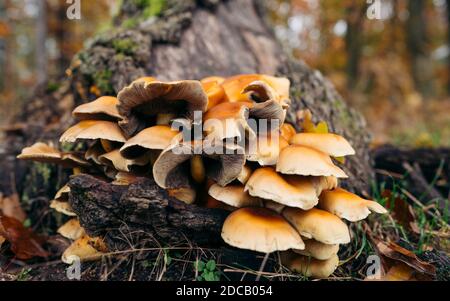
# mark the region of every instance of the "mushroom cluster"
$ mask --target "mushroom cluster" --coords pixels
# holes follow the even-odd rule
[[[312,277],[325,278],[333,273],[339,262],[337,255],[340,245],[351,242],[348,226],[342,219],[353,222],[365,219],[371,212],[386,213],[385,209],[376,202],[364,199],[338,187],[338,179],[348,177],[336,162],[355,152],[345,138],[325,131],[315,131],[313,126],[305,126],[298,133],[294,126],[285,122],[286,112],[290,104],[289,79],[255,74],[225,78],[213,76],[197,81],[191,80],[163,82],[151,77],[139,78],[119,92],[117,97],[105,96],[75,108],[73,115],[78,122],[63,133],[59,142],[86,145],[84,152],[64,152],[40,142],[24,149],[17,158],[57,164],[73,169],[75,173],[88,173],[110,180],[113,185],[129,185],[139,177],[151,177],[173,197],[187,203],[212,208],[220,208],[231,211],[222,227],[222,238],[228,244],[235,247],[266,253],[280,251],[283,264],[292,270]],[[66,185],[59,190],[50,207],[73,218],[58,229],[58,233],[74,241],[63,255],[63,262],[72,263],[74,255],[83,260],[96,259],[107,249],[100,238],[87,236],[67,200],[71,189]]]

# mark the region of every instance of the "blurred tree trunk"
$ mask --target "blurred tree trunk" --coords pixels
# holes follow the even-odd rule
[[[362,2],[357,0],[353,0],[346,9],[347,23],[347,30],[345,38],[347,57],[347,67],[348,81],[347,83],[349,88],[352,89],[355,87],[359,73],[359,68],[361,55],[362,45],[362,26],[365,16],[367,5]]]
[[[450,0],[447,0],[446,4],[447,8],[447,30],[448,38],[447,42],[448,46],[448,68],[448,90],[450,94]]]
[[[421,93],[426,96],[432,94],[432,79],[433,75],[432,64],[430,60],[429,53],[427,46],[428,39],[427,34],[427,28],[424,15],[426,0],[409,0],[408,4],[409,16],[407,24],[407,43],[411,61],[411,68],[416,86]]]
[[[36,68],[37,84],[44,84],[47,80],[48,72],[47,63],[48,65],[47,56],[46,46],[47,30],[47,8],[46,1],[40,0],[42,1],[37,1],[38,13],[36,20],[36,47],[35,52]]]

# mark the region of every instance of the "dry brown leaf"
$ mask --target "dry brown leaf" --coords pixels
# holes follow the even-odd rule
[[[7,197],[1,197],[0,195],[0,209],[5,216],[12,217],[22,222],[26,220],[26,215],[24,211],[21,206],[18,194],[16,193],[15,193]]]
[[[386,198],[386,208],[390,210],[394,219],[401,225],[406,229],[409,229],[416,233],[420,234],[420,229],[417,233],[418,228],[416,223],[416,219],[413,208],[406,201],[399,197],[394,197],[392,191],[388,190],[384,190],[382,193],[382,197]]]
[[[12,217],[4,216],[0,216],[0,235],[4,237],[11,245],[11,251],[15,254],[18,259],[25,260],[30,259],[34,257],[47,257],[48,253],[42,248],[43,238],[37,235],[31,230],[23,226],[22,222]]]
[[[381,255],[398,262],[402,262],[420,273],[428,275],[434,277],[436,276],[436,269],[433,265],[428,263],[421,260],[412,252],[394,243],[390,242],[385,242],[378,240],[375,246]]]

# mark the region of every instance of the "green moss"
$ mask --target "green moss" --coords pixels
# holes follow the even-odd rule
[[[161,13],[164,9],[166,5],[166,0],[140,0],[140,2],[144,5],[139,7],[144,8],[142,15],[144,18],[148,18],[160,15]]]
[[[110,70],[100,70],[102,71],[95,72],[92,77],[94,83],[96,87],[100,90],[102,94],[110,94],[114,93],[114,90],[111,83],[112,71]]]
[[[35,163],[35,169],[37,174],[41,176],[44,183],[44,187],[48,185],[51,178],[51,175],[52,171],[48,164],[42,163]]]
[[[124,38],[126,39],[121,39],[113,40],[112,42],[112,46],[116,51],[117,53],[125,55],[132,55],[136,50],[138,46],[136,42],[129,38]]]
[[[55,82],[50,82],[47,84],[46,91],[48,93],[52,93],[59,89],[60,88],[60,84]]]
[[[126,19],[123,23],[123,26],[128,29],[131,29],[136,27],[139,23],[139,19],[137,18],[128,18],[130,19]]]

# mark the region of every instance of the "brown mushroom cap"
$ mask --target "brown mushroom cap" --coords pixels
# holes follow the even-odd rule
[[[204,145],[203,150],[203,158],[206,169],[206,174],[209,179],[211,179],[221,186],[225,186],[238,178],[244,166],[246,159],[245,153],[241,146],[229,143],[218,143],[214,145]]]
[[[316,187],[317,195],[321,195],[322,191],[335,189],[338,185],[338,180],[336,177],[332,176],[323,176],[321,177],[314,177],[312,178],[314,183]]]
[[[94,101],[80,105],[81,106],[76,107],[72,113],[74,117],[80,120],[96,120],[117,121],[121,119],[121,117],[117,109],[118,101],[117,97],[107,96],[102,96]]]
[[[69,202],[67,201],[52,200],[49,207],[53,209],[58,212],[68,216],[76,216],[76,214],[73,210]]]
[[[60,142],[70,142],[72,143],[78,140],[90,140],[103,139],[108,141],[125,143],[126,139],[123,134],[117,123],[108,121],[92,120],[84,120],[66,130],[60,138]]]
[[[114,177],[114,181],[111,182],[112,185],[125,186],[131,185],[132,184],[138,181],[139,177],[136,175],[132,173],[126,172],[120,172],[120,171],[116,173]]]
[[[281,256],[281,260],[282,264],[292,271],[303,274],[307,277],[319,278],[320,279],[327,278],[335,271],[339,264],[339,259],[337,255],[333,255],[333,256],[326,260],[320,260],[312,258],[306,256],[298,255],[292,252],[283,252]]]
[[[65,184],[64,186],[59,189],[56,193],[54,197],[55,200],[65,201],[68,200],[70,191],[70,186],[69,188],[68,184]]]
[[[103,148],[100,140],[97,140],[86,150],[85,155],[85,159],[87,160],[91,160],[97,164],[100,165],[102,164],[99,160],[98,158],[102,155],[106,153],[105,152],[104,148]]]
[[[206,93],[208,97],[208,101],[207,110],[211,109],[213,107],[219,103],[224,101],[225,99],[225,92],[221,84],[225,79],[220,77],[208,77],[201,80],[202,86]]]
[[[387,211],[383,206],[376,202],[364,199],[341,188],[337,188],[329,191],[323,191],[320,196],[319,205],[320,208],[329,212],[341,218],[343,218],[351,222],[354,222],[365,219],[372,211],[382,214],[387,213]]]
[[[330,157],[326,154],[317,150],[307,147],[295,145],[290,145],[282,150],[280,154],[279,159],[276,166],[276,170],[284,174],[294,174],[308,176],[334,176],[338,178],[347,178],[345,172],[338,167],[334,165]]]
[[[262,166],[266,166],[275,165],[278,160],[280,151],[287,147],[289,145],[287,141],[282,137],[277,134],[271,133],[273,134],[267,133],[263,134],[259,134],[257,139],[249,141],[247,148],[247,161],[254,161],[258,162]]]
[[[77,259],[83,262],[86,261],[91,261],[98,260],[103,254],[102,252],[106,251],[106,247],[101,239],[97,237],[92,238],[87,235],[83,235],[83,236],[74,241],[64,252],[61,259],[64,263],[71,264]]]
[[[64,237],[72,240],[76,240],[85,235],[85,230],[81,227],[79,222],[77,218],[73,218],[66,222],[65,224],[58,228],[57,232]]]
[[[335,134],[329,133],[298,133],[291,138],[290,143],[292,144],[304,146],[312,148],[318,150],[331,156],[337,157],[341,157],[349,155],[354,155],[355,151],[347,140],[343,137]]]
[[[118,123],[125,132],[127,136],[131,136],[136,132],[148,125],[146,121],[151,117],[164,113],[184,115],[192,119],[194,111],[206,112],[208,98],[200,82],[191,80],[171,82],[167,82],[139,80],[121,90],[118,95],[119,102],[118,109],[120,114],[124,119]]]
[[[316,259],[321,260],[326,260],[338,254],[339,249],[339,245],[337,244],[324,244],[313,239],[304,239],[305,246],[305,250],[292,250],[296,253],[301,255],[310,256]]]
[[[283,176],[279,174],[272,168],[267,167],[255,170],[246,184],[245,189],[250,195],[265,199],[273,200],[273,201],[287,206],[301,208],[307,210],[315,206],[318,202],[318,197],[314,183],[310,177],[294,176]]]
[[[131,160],[125,159],[120,153],[119,149],[117,149],[100,156],[98,159],[101,164],[111,167],[118,171],[129,172],[133,166],[144,166],[150,163],[150,157],[145,154],[138,158]]]
[[[222,237],[227,244],[236,247],[266,253],[270,253],[275,251],[291,249],[304,249],[304,244],[300,236],[292,227],[289,223],[276,213],[268,209],[262,208],[248,208],[239,209],[230,214],[224,222],[222,230]]]
[[[170,145],[176,142],[179,142],[181,138],[178,131],[174,130],[170,127],[165,125],[157,125],[143,130],[130,139],[124,144],[120,150],[120,152],[125,158],[130,159],[134,159],[140,157],[150,150],[161,150],[165,149]]]
[[[325,244],[345,244],[350,242],[350,234],[347,225],[338,217],[326,211],[315,208],[306,211],[295,208],[286,207],[283,211],[282,215],[294,226],[301,235],[307,238],[312,238]]]
[[[91,164],[85,160],[79,157],[74,153],[65,153],[61,152],[54,148],[46,144],[41,142],[37,142],[31,146],[23,149],[20,155],[17,156],[17,158],[23,160],[27,160],[44,163],[58,164],[63,166],[67,168],[82,167],[89,167]]]
[[[243,93],[247,93],[250,94],[250,99],[251,99],[257,102],[264,102],[270,100],[275,101],[281,105],[281,107],[285,109],[289,107],[290,103],[290,98],[285,96],[281,95],[265,81],[258,80],[258,81],[251,82],[248,86],[244,88]]]
[[[296,134],[296,130],[292,125],[288,123],[284,123],[280,128],[280,135],[289,142],[294,135]]]
[[[210,187],[208,191],[209,195],[213,197],[213,198],[226,204],[237,208],[248,207],[262,207],[263,204],[261,199],[254,197],[250,196],[244,189],[243,185],[236,184],[236,185],[231,184],[224,187],[219,185],[215,184]]]
[[[179,187],[181,188],[167,189],[169,196],[173,197],[187,204],[191,204],[195,202],[197,194],[195,189],[186,187]]]

